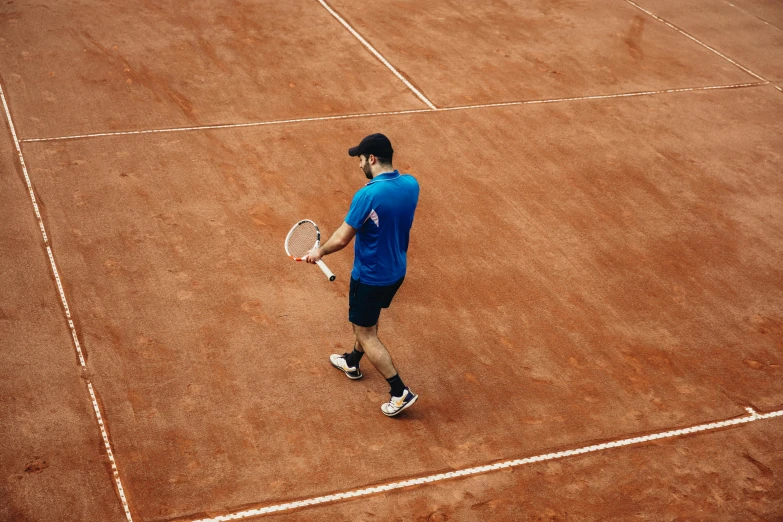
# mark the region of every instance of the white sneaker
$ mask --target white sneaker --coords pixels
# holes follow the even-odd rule
[[[358,366],[354,367],[348,366],[346,359],[347,353],[341,354],[343,355],[335,354],[330,355],[330,361],[333,366],[338,369],[344,372],[346,376],[350,379],[355,380],[362,378],[362,374]]]
[[[418,398],[418,396],[406,387],[401,397],[391,397],[389,402],[381,405],[382,412],[386,415],[390,417],[396,416],[398,414],[415,403]]]

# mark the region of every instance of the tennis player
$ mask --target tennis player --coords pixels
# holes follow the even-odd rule
[[[395,416],[413,404],[419,398],[403,383],[388,351],[378,337],[378,321],[382,308],[388,308],[405,277],[407,252],[410,232],[419,195],[419,184],[413,176],[400,174],[392,165],[393,148],[388,138],[382,134],[372,134],[362,139],[358,146],[349,149],[350,156],[359,158],[359,166],[370,181],[356,193],[343,223],[323,245],[308,252],[305,261],[315,263],[324,256],[342,250],[356,235],[354,260],[349,293],[349,320],[352,324],[356,342],[351,353],[330,355],[331,364],[351,379],[360,379],[362,375],[359,364],[364,354],[390,384],[390,400],[380,407],[386,416]]]

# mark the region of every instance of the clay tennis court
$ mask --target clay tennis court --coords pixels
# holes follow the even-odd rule
[[[0,7],[0,82],[3,103],[0,182],[0,519],[9,521],[382,520],[783,520],[783,5],[765,0],[675,0],[361,2],[357,0],[264,0],[67,2],[6,0]],[[351,382],[329,365],[329,353],[349,351],[354,341],[346,316],[351,250],[328,256],[337,281],[284,255],[283,241],[292,224],[309,217],[328,235],[341,224],[353,195],[367,181],[346,150],[374,131],[388,135],[395,147],[395,167],[418,177],[422,192],[412,232],[407,280],[380,322],[380,335],[420,402],[393,420],[379,413],[389,387],[367,362],[362,381]]]

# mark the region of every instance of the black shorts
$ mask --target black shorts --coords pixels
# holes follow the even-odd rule
[[[388,286],[374,286],[365,284],[351,278],[349,293],[349,321],[357,326],[370,327],[377,324],[380,314],[382,308],[388,308],[395,294],[403,282],[404,277],[398,281]]]

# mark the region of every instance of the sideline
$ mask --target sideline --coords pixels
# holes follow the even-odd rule
[[[423,102],[432,110],[437,110],[437,107],[396,70],[385,58],[341,17],[323,0],[317,0],[321,5],[335,18],[378,59]]]
[[[78,357],[81,370],[81,376],[86,383],[94,411],[100,430],[103,439],[104,447],[107,453],[116,487],[128,522],[133,521],[122,484],[112,448],[94,388],[89,376],[88,369],[67,301],[52,251],[50,239],[47,235],[43,221],[20,146],[20,142],[17,137],[16,131],[2,86],[0,84],[0,96],[22,170],[33,207],[47,252],[50,264],[59,292],[61,301],[70,330]]]
[[[767,82],[767,80],[761,76],[757,74],[725,55],[683,30],[661,17],[642,7],[631,0],[624,0],[629,4],[641,11],[661,22],[705,48],[732,64],[761,81]]]

